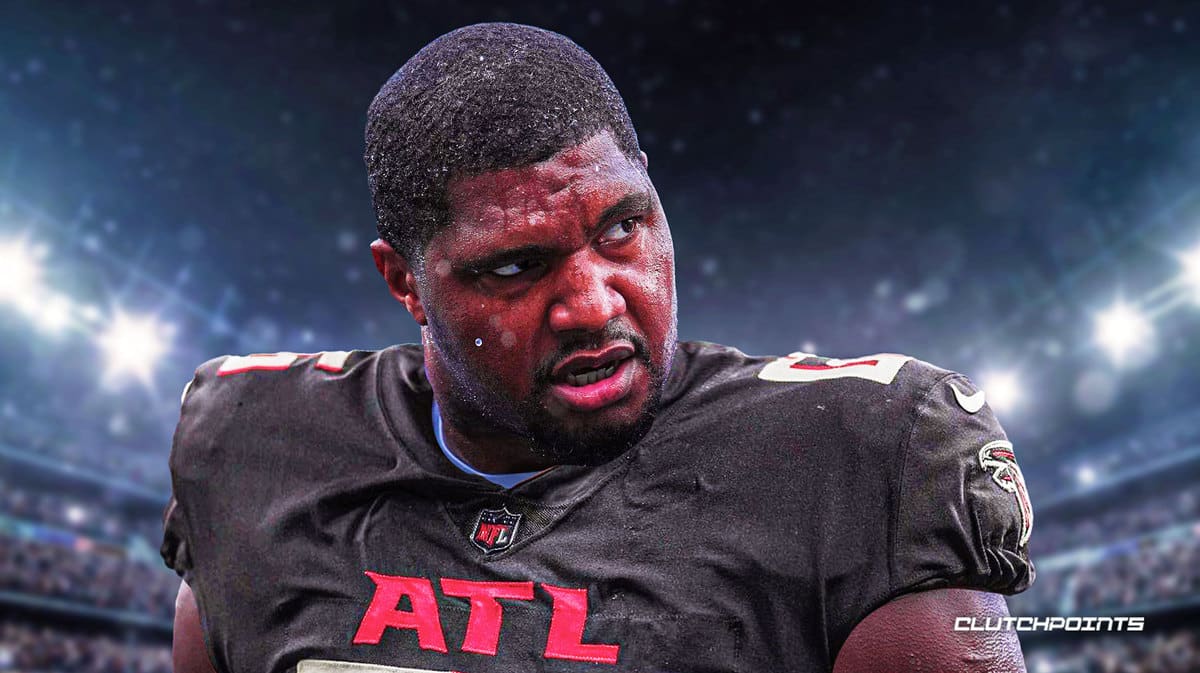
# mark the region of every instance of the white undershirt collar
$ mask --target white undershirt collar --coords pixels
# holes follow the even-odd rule
[[[432,419],[435,436],[439,447],[448,460],[465,473],[481,477],[506,489],[512,488],[521,482],[539,474],[543,471],[495,474],[484,473],[472,467],[448,449],[444,438],[443,425],[438,405],[435,399],[432,405]]]

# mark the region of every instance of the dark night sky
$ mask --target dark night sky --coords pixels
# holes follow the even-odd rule
[[[51,337],[35,334],[20,316],[0,312],[0,339],[10,356],[0,362],[4,410],[164,454],[175,415],[173,398],[197,363],[218,353],[375,347],[418,338],[415,326],[377,279],[366,248],[375,231],[361,158],[365,107],[384,80],[424,43],[450,29],[485,19],[533,23],[571,36],[603,63],[626,98],[676,241],[681,336],[728,343],[759,354],[804,349],[845,357],[880,351],[906,352],[983,379],[996,370],[1015,372],[1024,401],[1000,415],[1029,463],[1122,433],[1200,402],[1194,304],[1163,308],[1136,366],[1113,368],[1092,342],[1093,315],[1120,297],[1159,308],[1179,293],[1166,286],[1179,274],[1175,252],[1200,244],[1200,105],[1200,12],[1181,3],[890,4],[818,7],[782,14],[773,3],[547,3],[536,8],[488,3],[348,3],[303,9],[292,3],[254,9],[212,2],[84,5],[9,2],[0,7],[0,238],[26,234],[47,247],[47,283],[98,309],[154,312],[177,329],[151,389],[99,385],[88,329]]]

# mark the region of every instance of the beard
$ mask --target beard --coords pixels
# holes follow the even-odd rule
[[[665,383],[665,368],[655,363],[643,338],[629,330],[612,325],[602,332],[564,344],[535,370],[534,385],[530,398],[517,403],[517,412],[523,421],[532,452],[556,464],[593,466],[603,464],[625,453],[647,434],[657,415]],[[579,350],[595,350],[618,339],[633,344],[634,352],[630,359],[641,363],[649,376],[649,393],[631,422],[599,421],[590,422],[571,419],[567,411],[558,412],[536,401],[548,399],[550,388],[554,383],[550,375],[554,365]]]
[[[500,392],[506,389],[503,382],[471,372],[460,353],[441,352],[462,364],[451,368],[458,371],[459,386],[450,392],[458,410],[468,411],[459,417],[478,428],[490,426],[491,430],[524,437],[532,454],[552,464],[595,466],[608,462],[626,452],[645,436],[655,419],[662,397],[668,367],[658,365],[652,357],[646,340],[639,334],[623,326],[610,324],[601,331],[576,337],[564,342],[535,368],[529,396],[518,400]],[[647,372],[649,393],[631,422],[588,419],[567,410],[548,407],[543,401],[550,399],[550,388],[556,383],[551,374],[556,364],[580,350],[596,350],[615,341],[625,341],[633,346],[634,352],[629,359],[639,361]],[[668,364],[675,345],[672,337],[665,345],[664,361]],[[441,339],[434,326],[437,341],[443,344],[456,342],[451,339]]]

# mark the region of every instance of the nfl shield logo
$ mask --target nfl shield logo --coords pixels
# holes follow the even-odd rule
[[[520,514],[511,513],[505,507],[497,510],[485,509],[481,511],[472,534],[472,542],[486,554],[504,550],[510,547],[515,539],[521,518]]]

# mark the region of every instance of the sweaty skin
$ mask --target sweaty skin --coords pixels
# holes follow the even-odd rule
[[[606,131],[537,164],[451,180],[448,190],[453,215],[451,224],[431,240],[421,269],[411,265],[381,240],[372,245],[375,260],[394,294],[421,326],[428,376],[445,420],[448,445],[473,467],[490,473],[538,470],[560,462],[561,456],[541,454],[531,448],[530,437],[546,432],[602,453],[612,445],[611,437],[640,423],[651,410],[673,353],[676,336],[673,249],[666,218],[646,170],[645,154],[640,161],[626,158]],[[635,350],[644,356],[627,358],[613,379],[584,391],[565,385],[556,369],[577,355],[626,355]],[[584,454],[577,462],[593,462]]]
[[[184,581],[180,587],[176,600],[174,622],[172,652],[174,673],[216,673],[213,665],[207,654],[202,625],[197,602],[188,584]]]
[[[491,473],[532,471],[560,463],[562,458],[530,439],[539,433],[582,451],[570,460],[599,462],[624,449],[616,437],[635,442],[642,423],[651,416],[676,343],[676,305],[672,240],[660,202],[646,171],[646,156],[630,161],[605,131],[538,164],[454,179],[447,186],[453,221],[430,242],[423,263],[411,264],[382,240],[371,244],[375,263],[394,296],[421,326],[428,377],[442,412],[448,445],[474,468]],[[1025,670],[1017,638],[1012,633],[954,633],[954,617],[1006,617],[1004,598],[983,592],[943,589],[903,597],[879,608],[857,626],[837,658],[836,673],[926,671],[1006,673]],[[212,673],[196,600],[187,584],[182,584],[175,608],[174,665],[177,673]],[[619,356],[620,368],[608,381],[567,389],[564,376],[577,365],[598,362]]]
[[[962,671],[968,673],[1025,673],[1026,669],[1016,633],[1011,631],[995,632],[954,632],[953,626],[955,619],[962,616],[1004,617],[1009,615],[1004,597],[998,594],[962,589],[939,589],[902,596],[876,609],[856,626],[837,656],[833,673],[876,673],[882,671],[897,671],[907,673],[937,673]]]

